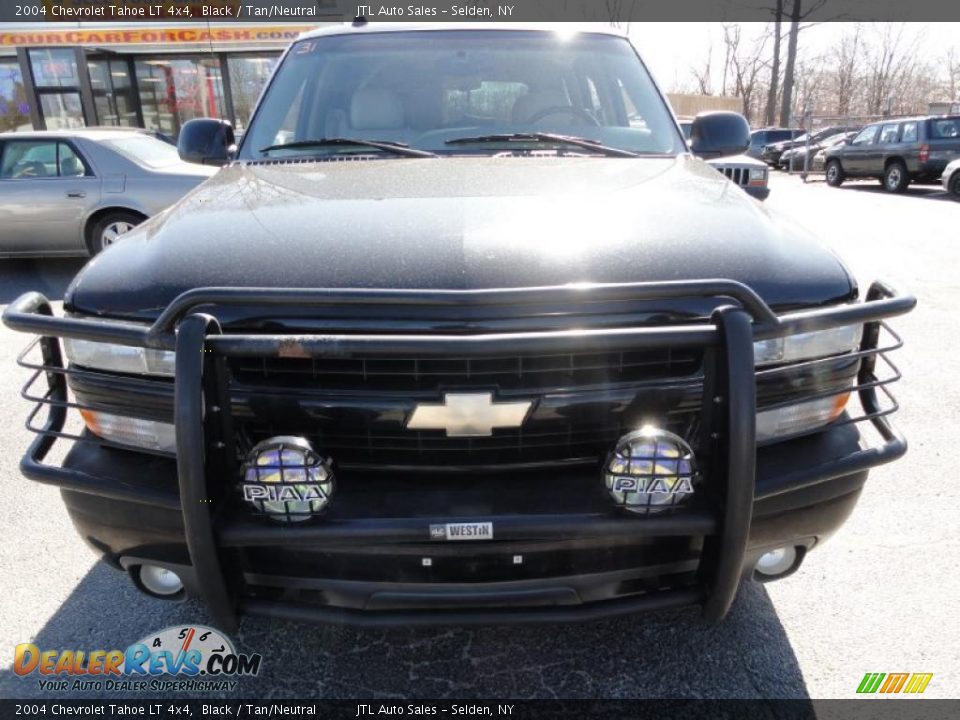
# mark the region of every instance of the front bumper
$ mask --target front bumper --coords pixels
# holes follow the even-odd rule
[[[761,155],[760,159],[772,167],[777,167],[784,150],[765,149]]]
[[[218,526],[216,543],[225,552],[243,552],[238,568],[248,592],[239,602],[241,612],[350,624],[517,622],[589,619],[704,602],[704,594],[695,582],[703,541],[720,530],[715,515],[702,509],[673,517],[633,518],[618,513],[518,514],[464,514],[463,507],[482,508],[483,498],[472,488],[462,488],[457,496],[444,498],[448,509],[442,516],[371,517],[359,497],[343,498],[337,514],[323,523],[291,532],[254,522]],[[809,550],[825,541],[851,513],[867,476],[866,467],[894,459],[902,448],[892,446],[886,454],[865,456],[857,428],[849,425],[758,452],[756,488],[748,538],[738,576],[748,578],[759,554],[774,547],[797,546]],[[194,596],[203,594],[191,564],[181,511],[64,489],[62,495],[76,529],[108,564],[117,567],[149,562],[175,568]],[[135,453],[77,443],[65,459],[64,469],[122,487],[134,477],[149,477],[156,487],[176,487],[177,473],[175,461],[150,462]],[[493,522],[496,542],[438,543],[427,540],[429,525],[440,520]],[[670,592],[654,600],[636,590],[655,583],[670,582]],[[554,488],[569,484],[580,470],[549,479]],[[514,482],[545,484],[548,477],[511,477]],[[809,457],[821,458],[813,467]]]
[[[769,197],[770,189],[768,185],[760,186],[755,186],[749,185],[747,186],[743,186],[743,190],[748,194],[757,199],[763,201]]]
[[[945,192],[951,192],[951,182],[956,175],[960,172],[960,168],[947,166],[943,171],[940,180],[940,182]]]
[[[43,296],[29,294],[12,303],[3,318],[10,327],[39,334],[43,359],[31,381],[45,378],[50,386],[44,397],[29,396],[50,412],[20,465],[27,478],[60,486],[76,527],[108,562],[124,567],[149,562],[174,567],[208,607],[215,622],[229,631],[240,612],[363,624],[573,620],[699,603],[712,622],[724,617],[740,580],[764,549],[791,543],[807,550],[828,536],[850,513],[870,467],[901,457],[907,444],[891,425],[878,395],[888,383],[875,375],[882,319],[909,311],[916,301],[880,284],[873,285],[864,303],[777,317],[750,289],[728,280],[591,288],[620,297],[725,297],[738,303],[717,308],[709,323],[672,327],[451,336],[223,336],[214,317],[195,313],[194,307],[243,302],[330,302],[329,292],[224,290],[194,291],[176,300],[149,330],[114,322],[56,318]],[[390,478],[353,495],[341,493],[324,521],[292,526],[258,522],[230,512],[229,478],[236,476],[224,448],[232,441],[222,361],[232,355],[270,356],[292,351],[301,356],[386,351],[509,353],[572,341],[590,347],[700,346],[713,349],[707,375],[715,408],[707,421],[718,450],[711,457],[716,496],[663,516],[636,517],[584,503],[585,511],[537,512],[535,488],[583,487],[583,469],[544,471],[472,479],[452,492],[448,484],[431,498],[420,478]],[[176,460],[120,449],[90,436],[71,436],[63,430],[69,401],[58,335],[176,349]],[[866,322],[856,390],[864,412],[822,432],[757,450],[754,434],[755,406],[754,339],[852,323]],[[496,540],[482,543],[430,543],[429,524],[441,521],[494,522]],[[57,438],[78,439],[61,467],[42,463]],[[862,447],[856,422],[870,422],[883,439],[880,447]],[[403,504],[412,482],[423,501],[417,508]],[[525,494],[527,509],[504,511],[491,498],[522,508]],[[602,493],[595,468],[591,487]],[[583,292],[562,287],[546,293]]]

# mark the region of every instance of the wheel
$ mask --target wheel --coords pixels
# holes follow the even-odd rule
[[[948,185],[950,193],[954,199],[960,201],[960,171],[956,171],[952,175]]]
[[[839,161],[834,159],[827,162],[825,173],[827,184],[832,187],[839,187],[845,181],[845,174]]]
[[[886,167],[883,178],[883,183],[886,190],[893,193],[902,193],[907,189],[910,179],[905,165],[899,161],[893,161]]]
[[[101,217],[92,225],[88,234],[88,248],[91,255],[96,255],[107,247],[115,242],[124,234],[143,222],[145,218],[140,214],[129,211],[118,210],[109,212]]]

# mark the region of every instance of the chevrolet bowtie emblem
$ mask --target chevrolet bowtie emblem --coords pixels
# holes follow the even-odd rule
[[[494,428],[518,427],[522,425],[533,403],[529,400],[523,401],[494,403],[492,393],[446,393],[442,404],[418,404],[407,424],[407,428],[413,430],[445,430],[448,437],[491,436]]]

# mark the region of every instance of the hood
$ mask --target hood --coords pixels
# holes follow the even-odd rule
[[[807,234],[754,201],[709,166],[689,156],[649,159],[526,157],[467,157],[231,165],[96,257],[75,279],[65,298],[66,307],[77,312],[145,319],[155,317],[172,299],[188,289],[211,286],[321,288],[473,289],[713,278],[729,278],[748,284],[776,309],[818,305],[850,298],[853,288],[847,272],[832,253]]]
[[[219,168],[214,166],[185,162],[177,162],[166,166],[149,168],[150,172],[162,175],[167,175],[187,179],[194,179],[199,182],[216,174]]]
[[[768,168],[767,164],[748,155],[741,154],[739,155],[725,156],[718,158],[714,158],[706,160],[707,164],[716,167],[741,166],[748,166],[758,168]]]

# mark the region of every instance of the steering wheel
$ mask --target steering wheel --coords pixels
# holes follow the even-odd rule
[[[582,124],[591,125],[597,127],[601,125],[599,121],[584,110],[573,106],[553,106],[542,109],[529,118],[528,123],[534,123],[552,115],[559,114],[567,114],[582,121]]]

